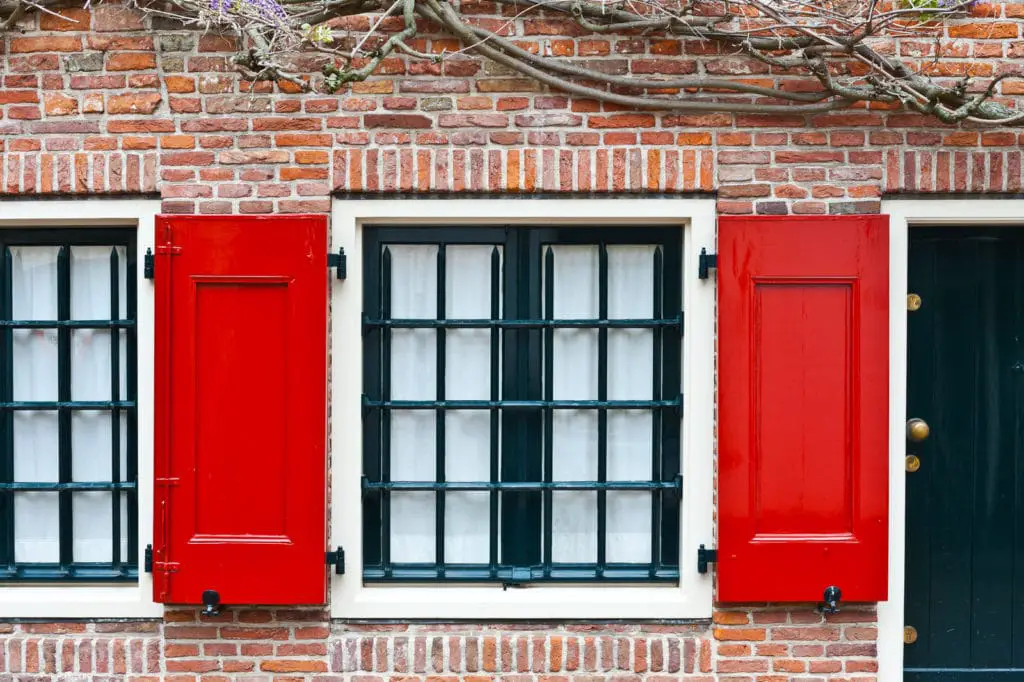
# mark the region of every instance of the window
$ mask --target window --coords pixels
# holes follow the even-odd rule
[[[0,402],[0,580],[134,580],[137,576],[137,430],[135,229],[0,230],[0,360],[3,364]]]
[[[711,579],[696,570],[699,544],[713,546],[714,285],[697,279],[699,247],[714,248],[714,201],[660,198],[559,199],[519,197],[491,199],[337,199],[332,220],[332,245],[348,253],[348,277],[332,289],[332,475],[331,546],[344,548],[349,571],[332,579],[331,615],[349,618],[707,618],[711,612]]]
[[[374,229],[368,234],[364,289],[366,318],[364,454],[364,576],[366,580],[535,582],[540,581],[674,581],[678,579],[680,416],[680,234],[677,229],[628,227],[595,229],[535,228]]]
[[[73,199],[0,199],[0,472],[0,618],[149,618],[161,616],[164,607],[152,601],[152,575],[142,570],[144,548],[152,542],[153,497],[153,408],[154,286],[143,276],[142,257],[154,244],[154,225],[160,199],[82,197]]]

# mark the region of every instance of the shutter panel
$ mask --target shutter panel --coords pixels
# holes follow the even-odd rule
[[[222,604],[321,604],[325,602],[327,301],[328,286],[326,217],[320,216],[161,216],[157,227],[156,266],[156,399],[154,591],[158,602],[200,604],[204,590],[216,590]]]
[[[826,587],[839,586],[843,601],[878,601],[887,599],[888,455],[888,219],[885,215],[842,217],[766,217],[722,218],[719,223],[719,534],[718,599],[722,602],[763,602],[822,601]]]

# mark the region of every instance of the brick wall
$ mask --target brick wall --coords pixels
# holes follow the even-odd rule
[[[212,619],[200,618],[194,610],[170,610],[162,621],[30,623],[0,625],[0,680],[129,680],[135,682],[220,682],[230,680],[369,682],[750,682],[783,682],[798,674],[800,680],[876,680],[877,658],[874,611],[851,608],[825,618],[809,607],[782,610],[765,608],[716,611],[713,623],[581,624],[520,623],[508,624],[379,624],[328,622],[325,612],[313,610],[233,608]]]
[[[947,127],[925,117],[879,106],[814,116],[688,115],[628,111],[547,91],[493,64],[465,56],[434,65],[388,58],[377,76],[337,94],[299,94],[291,84],[247,83],[232,74],[229,59],[235,38],[178,30],[174,25],[153,26],[117,4],[99,4],[91,10],[68,10],[69,20],[35,14],[3,39],[3,88],[0,93],[0,193],[17,194],[160,192],[166,212],[242,213],[327,211],[332,191],[371,192],[473,191],[570,192],[717,191],[722,213],[844,213],[877,211],[883,192],[1019,192],[1022,184],[1019,131]],[[509,24],[525,46],[602,62],[603,68],[624,73],[706,73],[802,90],[813,86],[806,78],[737,56],[717,54],[716,44],[690,40],[572,35],[562,21],[525,17]],[[972,18],[946,27],[941,74],[986,76],[1024,68],[1023,5],[978,5]],[[899,39],[888,47],[916,67],[926,66],[938,47],[927,40]],[[1000,84],[1000,99],[1015,104],[1024,93],[1024,79],[1008,79]],[[418,38],[417,48],[439,52],[454,46],[447,37]],[[483,0],[469,8],[483,22],[495,22],[496,5]]]
[[[96,4],[92,10],[68,10],[69,20],[34,14],[0,39],[0,193],[13,196],[160,193],[165,213],[327,212],[333,192],[717,192],[720,213],[877,213],[882,195],[904,192],[1017,193],[1022,189],[1020,130],[956,128],[913,114],[876,106],[817,116],[689,115],[628,111],[547,91],[497,67],[466,56],[437,65],[387,59],[377,77],[334,95],[297,93],[290,84],[248,83],[232,74],[228,60],[235,39],[149,24],[118,4]],[[874,680],[877,669],[875,610],[849,608],[825,619],[809,606],[717,610],[712,623],[650,624],[332,624],[321,610],[230,609],[214,621],[200,620],[193,610],[170,610],[163,621],[0,623],[0,680],[336,680],[348,682],[613,682]],[[806,89],[807,79],[732,55],[718,55],[714,44],[672,39],[572,35],[561,22],[526,18],[512,24],[523,44],[593,60],[622,73],[699,72]],[[985,75],[1024,70],[1023,5],[976,6],[973,17],[946,28],[944,75]],[[918,67],[934,54],[935,43],[902,38],[889,47]],[[999,86],[1000,100],[1021,105],[1024,79],[1007,79]],[[449,38],[427,36],[415,47],[436,51],[454,47]],[[481,22],[494,21],[495,6],[485,0],[473,4]]]

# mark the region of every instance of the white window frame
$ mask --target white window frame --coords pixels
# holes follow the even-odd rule
[[[154,224],[161,205],[160,200],[83,198],[74,200],[31,200],[13,199],[0,201],[0,229],[20,228],[136,226],[137,293],[138,469],[138,553],[139,578],[137,583],[67,583],[0,583],[0,618],[160,618],[163,613],[163,605],[153,601],[152,575],[144,572],[144,547],[152,542],[153,495],[154,297],[152,284],[144,278],[144,255],[154,244]]]
[[[905,570],[906,494],[905,486],[907,367],[907,315],[909,232],[916,226],[991,226],[1024,227],[1024,200],[995,198],[989,199],[891,199],[882,202],[882,212],[890,217],[890,468],[889,569],[888,600],[878,604],[878,678],[886,682],[903,678]]]
[[[331,575],[331,617],[399,619],[424,618],[506,619],[711,618],[712,609],[712,573],[697,573],[697,550],[700,544],[713,547],[715,279],[697,279],[699,249],[714,250],[716,229],[714,199],[650,198],[555,199],[531,198],[486,199],[334,199],[332,210],[332,250],[343,248],[348,256],[347,279],[333,283],[331,357],[331,545],[344,547],[348,569],[344,576]],[[592,226],[623,224],[676,226],[683,231],[686,332],[683,341],[683,423],[681,469],[683,476],[680,533],[680,582],[672,586],[573,586],[543,585],[504,590],[497,586],[413,585],[364,584],[362,578],[362,395],[363,227],[392,224],[430,226],[521,224]]]

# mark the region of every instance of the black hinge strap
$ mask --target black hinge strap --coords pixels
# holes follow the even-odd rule
[[[328,268],[335,267],[337,279],[342,280],[346,279],[347,275],[347,257],[344,248],[340,247],[337,254],[328,254],[327,260]]]
[[[343,548],[339,546],[334,552],[330,551],[326,552],[326,565],[334,565],[335,569],[335,574],[340,575],[344,575],[345,571],[345,554]]]
[[[718,265],[718,258],[717,254],[709,254],[706,248],[702,248],[699,255],[698,268],[698,279],[708,279],[709,275],[709,269],[717,269]]]
[[[708,572],[708,563],[717,563],[717,549],[707,549],[703,543],[699,547],[697,554],[698,573],[704,574]]]

